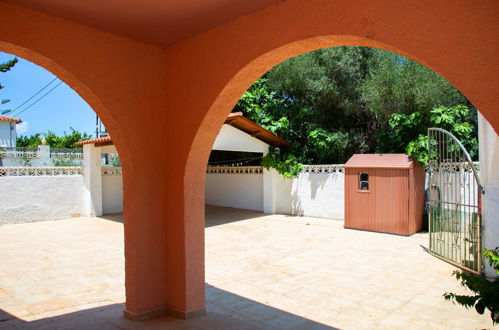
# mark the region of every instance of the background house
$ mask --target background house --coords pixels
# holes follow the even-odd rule
[[[17,134],[16,131],[16,124],[23,122],[20,119],[11,117],[4,116],[0,116],[0,147],[15,147],[16,145]]]

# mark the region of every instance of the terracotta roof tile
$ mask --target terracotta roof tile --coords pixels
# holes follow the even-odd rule
[[[23,121],[21,119],[12,117],[4,116],[0,116],[0,121],[6,121],[20,123]]]
[[[103,137],[77,142],[73,144],[77,146],[82,146],[88,144],[99,143],[108,142],[112,142],[112,140],[110,136],[107,136]]]

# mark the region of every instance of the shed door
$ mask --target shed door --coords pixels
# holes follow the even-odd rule
[[[408,178],[408,170],[402,169],[377,169],[376,171],[374,191],[376,203],[374,215],[374,226],[376,231],[408,235],[409,213]]]

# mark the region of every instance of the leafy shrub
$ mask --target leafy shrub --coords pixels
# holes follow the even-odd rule
[[[476,275],[468,272],[458,270],[453,272],[453,274],[463,287],[470,289],[476,295],[458,295],[454,293],[446,293],[443,295],[445,299],[463,306],[469,309],[474,307],[479,314],[484,314],[486,309],[490,311],[492,321],[495,324],[499,323],[499,279],[498,275],[492,282],[483,276]],[[484,249],[483,252],[484,257],[488,259],[489,265],[494,268],[497,274],[499,275],[499,247],[497,247],[493,250]]]

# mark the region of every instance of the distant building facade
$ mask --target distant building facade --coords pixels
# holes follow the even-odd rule
[[[20,119],[11,117],[4,116],[0,116],[0,147],[16,147],[16,140],[17,136],[16,129],[16,124],[23,122]]]

